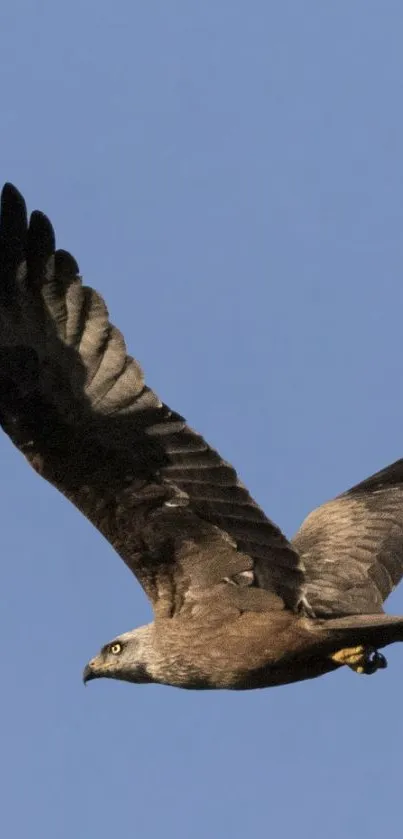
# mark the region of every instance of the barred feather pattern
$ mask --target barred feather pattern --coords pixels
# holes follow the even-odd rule
[[[158,586],[167,573],[162,556],[173,533],[177,534],[175,545],[191,540],[193,548],[185,564],[190,579],[205,552],[200,546],[217,541],[217,532],[228,553],[226,578],[237,576],[281,598],[291,608],[298,608],[303,571],[299,556],[277,526],[265,516],[238,478],[234,469],[175,413],[169,409],[145,383],[142,369],[136,360],[127,354],[124,337],[110,321],[102,296],[82,282],[75,259],[65,250],[56,250],[53,227],[45,215],[35,210],[28,221],[24,199],[14,187],[7,184],[2,193],[0,236],[0,416],[4,428],[36,469],[74,502],[113,543],[153,599],[158,598]],[[143,540],[152,519],[154,537]]]

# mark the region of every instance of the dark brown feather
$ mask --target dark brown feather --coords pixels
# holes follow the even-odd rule
[[[140,365],[127,354],[123,335],[110,323],[105,303],[98,293],[82,284],[74,258],[65,251],[56,251],[53,229],[45,215],[34,211],[28,227],[25,204],[15,187],[8,185],[3,189],[0,228],[0,419],[3,427],[39,473],[64,493],[105,535],[135,574],[161,613],[168,614],[227,578],[231,582],[253,581],[254,585],[274,594],[269,604],[279,606],[278,596],[291,608],[297,608],[302,577],[298,555],[278,528],[264,514],[239,481],[234,469],[145,385]]]

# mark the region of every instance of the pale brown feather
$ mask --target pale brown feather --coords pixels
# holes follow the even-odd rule
[[[309,514],[293,540],[294,547],[300,553],[305,569],[304,592],[315,615],[338,615],[369,614],[383,611],[383,602],[393,590],[403,575],[403,460],[399,460]]]

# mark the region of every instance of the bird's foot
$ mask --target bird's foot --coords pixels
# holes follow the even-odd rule
[[[370,647],[356,646],[358,647],[346,648],[342,649],[333,654],[331,658],[336,664],[346,665],[359,674],[363,674],[370,675],[374,673],[379,669],[383,669],[387,667],[387,659],[374,648]]]

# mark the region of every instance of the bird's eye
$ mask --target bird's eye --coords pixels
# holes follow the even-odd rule
[[[121,652],[122,648],[121,644],[119,643],[115,643],[110,646],[110,651],[113,655],[117,655]]]

